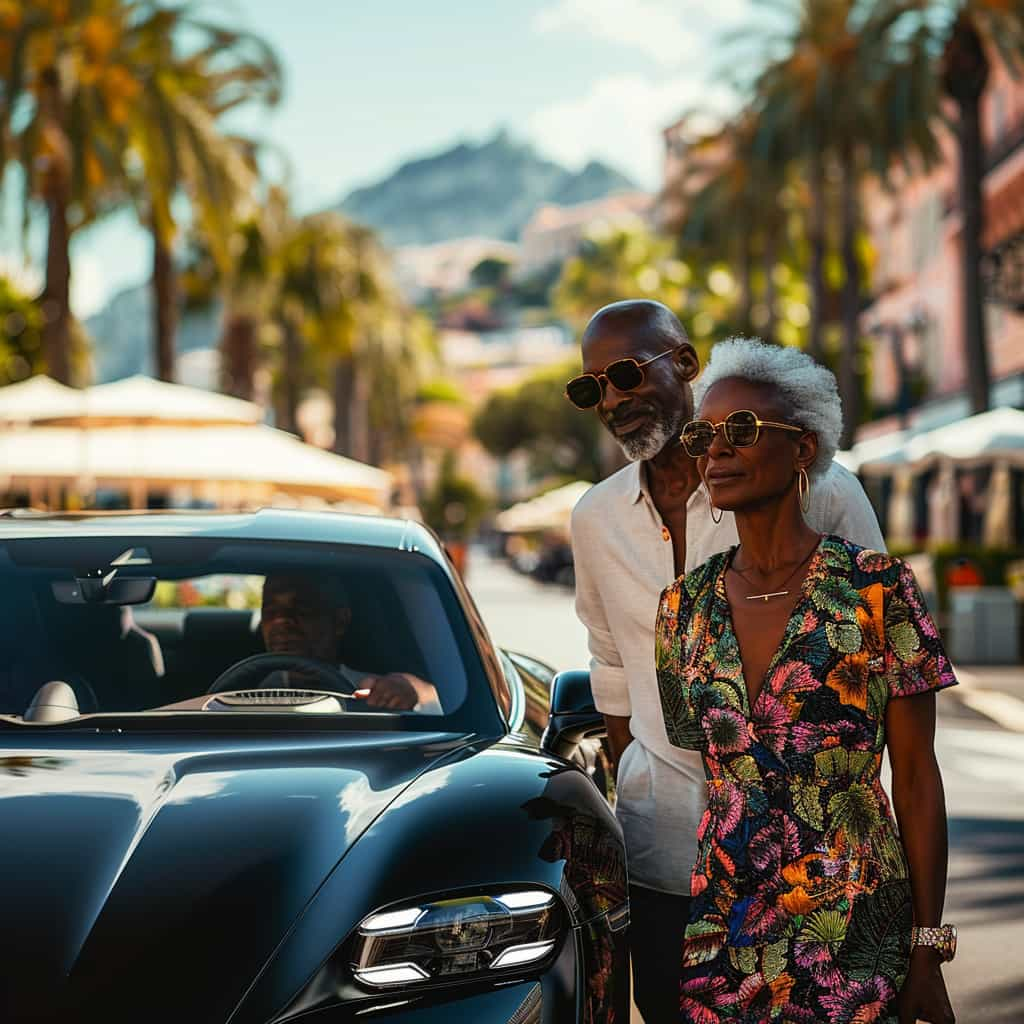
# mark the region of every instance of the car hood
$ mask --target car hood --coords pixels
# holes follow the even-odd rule
[[[464,744],[464,738],[447,733],[346,736],[343,740],[211,741],[196,749],[147,743],[144,749],[126,737],[62,738],[52,746],[3,744],[0,755],[0,896],[5,926],[0,932],[0,1019],[49,1020],[89,1006],[103,1009],[104,1019],[226,1020],[324,879],[369,825],[424,769]]]

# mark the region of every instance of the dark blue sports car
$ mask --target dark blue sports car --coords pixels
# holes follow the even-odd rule
[[[496,650],[434,536],[414,523],[382,518],[266,511],[255,514],[0,515],[0,1020],[265,1024],[284,1021],[518,1024],[627,1021],[629,999],[623,937],[628,915],[622,836],[600,786],[606,777],[596,737],[602,729],[584,673],[554,674],[533,659]]]

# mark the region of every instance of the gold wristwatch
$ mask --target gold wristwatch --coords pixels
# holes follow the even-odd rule
[[[934,948],[943,962],[951,961],[955,957],[957,942],[957,931],[954,925],[943,925],[939,927],[923,927],[913,926],[911,933],[911,947],[924,946]]]

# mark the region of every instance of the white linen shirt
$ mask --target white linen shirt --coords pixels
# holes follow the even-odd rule
[[[602,713],[629,718],[633,740],[624,752],[618,768],[616,813],[625,835],[630,881],[657,890],[688,895],[691,871],[696,855],[696,830],[706,805],[706,782],[700,753],[671,746],[666,735],[655,668],[654,631],[661,591],[675,579],[673,544],[648,492],[642,463],[632,463],[590,489],[578,503],[572,515],[572,539],[576,579],[576,612],[588,631],[591,683],[596,706]],[[812,486],[807,522],[816,531],[838,535],[870,549],[884,550],[884,542],[873,510],[857,478],[835,462]],[[717,525],[711,518],[706,492],[700,485],[687,503],[685,571],[690,570],[739,541],[733,515],[726,511]]]

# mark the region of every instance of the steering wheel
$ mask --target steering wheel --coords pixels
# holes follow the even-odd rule
[[[212,694],[242,689],[261,688],[259,684],[251,682],[254,678],[261,679],[276,671],[290,671],[316,676],[318,680],[327,684],[326,688],[336,693],[351,695],[356,689],[355,685],[333,665],[316,659],[297,655],[264,653],[251,656],[230,666],[214,680],[207,693]],[[295,686],[290,688],[300,689],[304,687]]]

